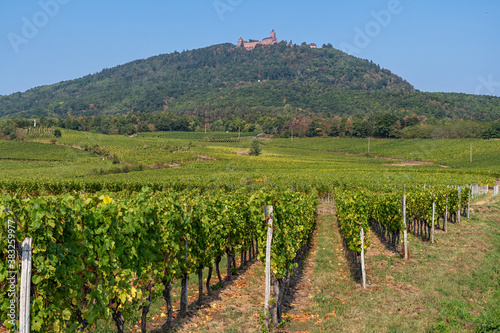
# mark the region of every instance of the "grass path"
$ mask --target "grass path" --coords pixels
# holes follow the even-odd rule
[[[342,247],[334,214],[320,215],[317,236],[318,243],[312,253],[312,266],[302,295],[307,294],[307,302],[296,300],[300,307],[291,309],[288,314],[288,323],[284,330],[288,332],[472,332],[482,326],[483,331],[496,332],[500,329],[500,311],[500,204],[487,199],[480,205],[472,205],[473,213],[470,220],[463,218],[462,223],[449,225],[449,233],[438,232],[436,236],[437,241],[435,245],[410,236],[410,259],[407,263],[397,254],[386,249],[373,233],[370,238],[374,240],[367,254],[368,284],[366,290],[361,289],[359,284],[352,275]]]

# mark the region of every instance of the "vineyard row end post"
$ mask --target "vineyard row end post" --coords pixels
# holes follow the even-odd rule
[[[467,217],[469,220],[470,216],[470,209],[471,193],[469,189],[468,198],[468,202],[467,213]]]
[[[272,205],[268,207],[264,206],[263,208],[266,219],[267,225],[266,253],[265,270],[265,296],[264,313],[264,317],[267,319],[270,312],[269,309],[269,304],[271,293],[271,251],[273,232],[273,207]]]
[[[406,195],[403,195],[402,200],[402,205],[403,223],[404,243],[404,259],[408,259],[408,252],[407,233],[406,213]]]
[[[30,332],[30,296],[31,286],[32,264],[32,238],[26,238],[22,244],[22,253],[21,276],[20,304],[19,323],[20,331],[24,333],[25,332]]]
[[[446,206],[444,222],[444,231],[446,234],[447,230],[448,213],[448,195],[446,195]]]
[[[366,286],[366,277],[365,262],[364,243],[364,230],[362,226],[361,229],[360,233],[361,243],[361,266],[362,282],[362,286],[365,290]]]
[[[435,199],[433,196],[432,209],[432,219],[431,236],[431,243],[434,244],[435,236]]]

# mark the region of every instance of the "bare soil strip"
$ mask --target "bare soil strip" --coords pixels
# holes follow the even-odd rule
[[[187,318],[180,320],[175,320],[173,331],[181,333],[194,332],[260,332],[260,315],[262,312],[264,301],[264,270],[261,262],[255,262],[250,265],[237,276],[233,276],[232,282],[224,282],[224,288],[213,292],[211,296],[207,296],[205,290],[205,295],[201,306],[196,305],[197,293],[191,288],[189,300],[190,304]],[[148,331],[159,332],[165,318],[153,318],[152,322],[148,324]],[[179,301],[174,304],[174,311],[179,309]]]

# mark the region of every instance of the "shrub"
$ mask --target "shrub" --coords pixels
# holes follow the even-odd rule
[[[261,149],[259,140],[253,140],[251,145],[250,154],[252,156],[259,156],[261,152],[262,149]]]

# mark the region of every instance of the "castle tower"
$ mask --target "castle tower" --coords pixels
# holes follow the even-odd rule
[[[244,45],[244,41],[242,37],[240,37],[238,41],[238,47],[243,47]]]
[[[272,41],[277,41],[276,34],[275,30],[273,29],[271,32],[271,38],[274,40]]]

